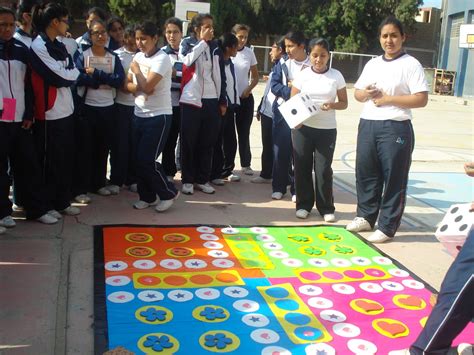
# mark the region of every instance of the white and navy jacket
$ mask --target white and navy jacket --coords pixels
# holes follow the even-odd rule
[[[230,78],[227,78],[227,72],[226,75],[226,95],[228,106],[229,107],[234,109],[238,106],[240,106],[240,98],[238,94],[237,88],[237,84],[234,64],[230,58],[227,60],[223,60],[225,70],[228,66],[229,71],[232,76],[233,87],[230,87]]]
[[[181,94],[180,103],[192,105],[201,108],[202,106],[202,96],[204,88],[204,79],[202,74],[204,57],[202,54],[206,51],[210,52],[212,59],[212,77],[215,84],[218,97],[219,104],[227,105],[225,71],[221,51],[216,41],[211,41],[207,42],[203,40],[198,42],[196,38],[192,37],[185,37],[180,44],[180,56],[183,63],[183,71],[181,85]]]
[[[71,86],[74,84],[80,73],[74,65],[73,59],[68,53],[65,46],[56,39],[52,42],[46,34],[40,33],[34,40],[30,49],[32,74],[32,81],[35,99],[35,118],[41,120],[54,120],[64,118],[72,115],[74,108]]]
[[[289,74],[288,67],[286,63],[292,59],[285,59],[283,58],[274,66],[273,73],[270,80],[270,85],[271,91],[275,96],[272,107],[273,109],[273,119],[275,124],[279,123],[284,119],[279,110],[278,111],[278,107],[291,97],[291,89],[288,85],[288,80]]]
[[[21,122],[24,120],[33,120],[33,97],[29,69],[29,49],[17,39],[13,38],[7,41],[0,41],[0,72],[2,79],[0,82],[0,88],[2,104],[3,109],[3,99],[16,99],[16,104],[14,122]]]
[[[172,79],[171,87],[173,106],[179,106],[179,100],[181,87],[183,64],[181,60],[179,55],[179,51],[174,50],[169,44],[161,49],[170,57],[171,62],[173,66],[176,71],[176,75]],[[175,105],[175,100],[173,96],[177,97],[176,101],[178,102],[178,105]]]
[[[14,34],[14,38],[15,38],[27,46],[28,48],[31,47],[31,46],[33,39],[31,35],[23,30],[19,27],[18,26]]]

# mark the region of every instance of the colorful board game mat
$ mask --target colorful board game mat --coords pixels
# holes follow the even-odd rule
[[[120,346],[136,354],[266,354],[270,355],[309,354],[383,354],[409,347],[420,332],[431,310],[430,299],[433,289],[413,274],[356,235],[341,227],[315,226],[249,226],[129,226],[96,226],[95,247],[95,348],[97,355]],[[457,343],[474,339],[474,327],[472,323],[457,339]]]

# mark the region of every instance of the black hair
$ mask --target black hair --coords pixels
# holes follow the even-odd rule
[[[16,8],[16,16],[18,21],[23,24],[24,22],[23,18],[23,14],[26,13],[31,15],[33,7],[37,4],[37,1],[33,0],[31,1],[25,0],[19,2]]]
[[[9,14],[13,16],[14,20],[16,19],[15,13],[12,9],[5,7],[1,7],[0,5],[0,15]]]
[[[152,37],[156,36],[160,36],[160,31],[156,24],[150,21],[145,21],[144,23],[140,24],[138,24],[135,28],[135,32],[139,31],[143,33],[145,35]]]
[[[89,9],[87,13],[87,18],[92,14],[98,17],[103,21],[106,22],[109,16],[107,12],[103,9],[99,7],[93,7]]]
[[[322,38],[314,38],[312,39],[311,39],[308,45],[308,51],[312,51],[312,50],[315,46],[319,46],[323,48],[329,53],[330,51],[329,47],[329,43],[326,39]]]
[[[106,29],[108,33],[111,29],[113,24],[117,22],[121,25],[122,28],[125,28],[125,24],[123,20],[119,17],[117,16],[113,16],[107,20],[107,22]]]
[[[134,25],[128,25],[124,30],[124,38],[135,37],[135,33],[136,29]]]
[[[284,37],[284,39],[288,40],[298,45],[298,46],[302,44],[306,46],[307,41],[302,31],[289,31]]]
[[[242,24],[237,24],[232,27],[232,32],[233,34],[237,34],[240,31],[245,31],[250,32],[250,27],[248,25]]]
[[[218,44],[222,51],[225,52],[226,48],[238,47],[238,40],[236,36],[232,33],[224,33],[218,40]]]
[[[207,13],[201,14],[203,13],[200,13],[194,17],[193,18],[191,22],[193,26],[193,31],[195,31],[195,29],[201,27],[203,24],[205,19],[215,20],[211,14]]]
[[[99,19],[95,19],[97,20],[93,20],[90,24],[88,31],[89,35],[93,34],[92,33],[92,28],[96,25],[98,24],[104,26],[102,27],[106,28],[106,26],[105,22]]]
[[[282,53],[286,53],[285,38],[284,36],[279,39],[274,41],[274,44],[279,47],[282,51]]]
[[[165,22],[163,27],[165,31],[166,29],[166,27],[170,24],[172,24],[178,27],[181,33],[183,32],[183,23],[179,18],[175,17],[169,17]]]
[[[33,8],[32,18],[32,22],[33,28],[36,33],[44,32],[46,29],[54,19],[60,20],[61,18],[69,16],[69,12],[67,8],[57,3],[53,2],[46,3],[48,4],[35,5]]]
[[[398,28],[399,31],[402,36],[404,35],[404,31],[403,26],[400,20],[398,20],[395,16],[391,15],[387,17],[380,23],[378,30],[378,34],[380,37],[381,33],[381,32],[384,26],[388,25],[392,25]]]

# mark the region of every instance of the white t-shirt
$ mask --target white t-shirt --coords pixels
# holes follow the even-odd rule
[[[125,73],[128,73],[131,63],[136,53],[127,51],[123,46],[115,51],[121,61]],[[119,89],[118,88],[115,101],[120,104],[128,106],[135,106],[135,96],[130,93],[126,93]]]
[[[244,90],[248,87],[249,83],[249,72],[251,66],[257,65],[257,60],[255,55],[253,51],[248,47],[243,47],[243,49],[237,52],[237,54],[232,60],[234,65],[238,92],[239,97],[241,97]]]
[[[114,104],[115,93],[115,89],[106,85],[101,85],[97,90],[88,86],[85,100],[85,104],[96,107],[105,107],[110,106]],[[115,64],[115,56],[106,51],[105,58],[110,58],[111,64],[107,70],[110,74],[114,72]],[[83,52],[84,58],[84,67],[88,64],[88,57],[94,57],[91,47]]]
[[[389,95],[410,95],[415,93],[428,91],[428,85],[421,64],[413,57],[407,54],[405,54],[393,60],[387,60],[382,56],[371,59],[365,66],[361,75],[353,87],[362,90],[372,84]],[[368,100],[365,104],[360,118],[371,120],[393,120],[400,121],[412,119],[412,114],[410,109],[402,108],[395,106],[386,106],[376,107],[372,100]]]
[[[290,81],[294,80],[298,73],[307,68],[311,66],[311,63],[309,57],[305,57],[307,58],[303,61],[299,62],[293,59],[287,60],[285,63],[288,69],[288,78],[286,78]]]
[[[165,114],[170,115],[172,114],[171,94],[171,85],[172,69],[171,62],[167,54],[164,51],[160,50],[151,57],[146,57],[144,53],[140,52],[135,55],[134,61],[138,63],[143,74],[147,78],[148,73],[151,72],[158,74],[162,77],[158,84],[154,88],[153,94],[149,95],[139,92],[135,99],[135,115],[139,117],[152,117]],[[133,82],[136,82],[135,77]]]
[[[316,73],[310,66],[298,73],[293,81],[293,86],[298,89],[303,93],[308,94],[313,102],[318,106],[328,102],[336,102],[337,95],[337,91],[344,88],[346,85],[345,81],[342,75],[338,70],[330,68],[329,70],[321,74]],[[312,128],[325,129],[336,129],[336,117],[335,110],[330,110],[328,111],[321,111],[315,116],[305,121],[303,124]]]

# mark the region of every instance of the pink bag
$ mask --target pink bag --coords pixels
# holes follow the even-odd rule
[[[15,120],[16,108],[16,99],[12,98],[3,98],[3,112],[1,117],[0,120],[5,121],[13,121]]]

